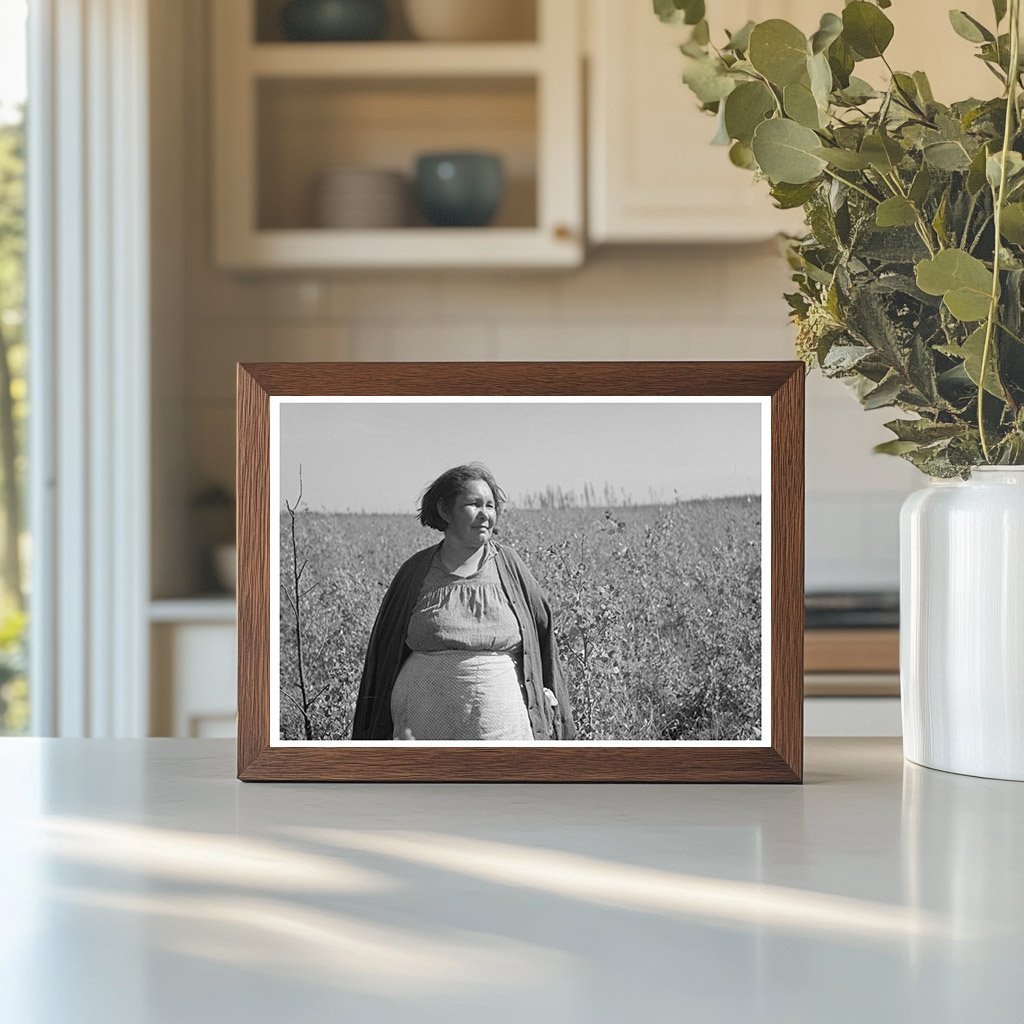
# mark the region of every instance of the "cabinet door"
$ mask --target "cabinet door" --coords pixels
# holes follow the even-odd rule
[[[766,238],[780,231],[798,232],[803,228],[800,212],[774,210],[764,183],[754,183],[751,174],[731,165],[725,148],[709,145],[717,124],[698,110],[696,100],[680,80],[684,62],[678,48],[690,29],[660,24],[648,0],[586,0],[589,30],[589,232],[592,242],[688,242]],[[886,11],[897,31],[887,56],[896,69],[927,71],[937,98],[946,103],[972,95],[983,97],[998,95],[998,83],[973,55],[974,47],[954,34],[945,7],[927,0],[901,0]],[[826,10],[841,11],[842,3],[825,0],[710,0],[707,4],[713,39],[722,39],[724,28],[737,29],[748,19],[786,18],[810,35]],[[988,25],[993,21],[991,0],[965,0],[957,5]],[[857,74],[877,85],[886,82],[889,75],[880,61],[861,62]]]
[[[688,37],[689,27],[663,25],[654,14],[649,0],[589,0],[589,231],[592,242],[700,242],[763,239],[782,231],[800,231],[803,219],[798,211],[776,211],[764,183],[755,183],[750,173],[730,164],[726,147],[710,145],[716,130],[715,119],[700,112],[695,99],[681,81],[684,60],[677,47]],[[708,0],[708,15],[714,39],[722,38],[724,29],[736,30],[748,20],[786,16],[806,31],[817,26],[818,12],[826,8],[827,0],[731,0],[727,3]]]

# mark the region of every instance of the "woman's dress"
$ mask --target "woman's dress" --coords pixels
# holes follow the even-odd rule
[[[411,652],[403,664],[391,694],[391,708],[395,739],[528,741],[534,738],[528,714],[522,676],[522,639],[519,623],[499,579],[493,550],[489,548],[477,573],[465,577],[446,571],[437,553],[429,568],[408,625],[406,643]]]

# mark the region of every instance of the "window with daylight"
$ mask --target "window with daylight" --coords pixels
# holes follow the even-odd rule
[[[30,727],[27,667],[27,579],[29,548],[26,521],[25,451],[28,402],[26,374],[27,356],[25,329],[25,192],[26,32],[27,0],[0,0],[0,735],[26,733]]]

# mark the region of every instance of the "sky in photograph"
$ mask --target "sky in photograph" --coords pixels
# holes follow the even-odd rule
[[[462,403],[321,402],[280,404],[280,495],[282,503],[296,500],[301,463],[304,507],[327,511],[412,513],[428,484],[449,467],[474,460],[486,463],[513,504],[525,504],[525,496],[553,487],[580,494],[589,483],[601,498],[606,484],[638,504],[696,498],[761,493],[760,405],[755,403]]]

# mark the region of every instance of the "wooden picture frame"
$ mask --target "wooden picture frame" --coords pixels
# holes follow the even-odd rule
[[[804,367],[800,362],[781,362],[473,363],[296,363],[240,364],[237,371],[238,621],[238,778],[244,781],[687,782],[802,782],[803,728],[803,435]],[[767,628],[762,625],[762,721],[771,725],[753,744],[724,745],[682,741],[639,744],[633,742],[502,744],[358,743],[341,740],[324,746],[280,741],[281,711],[272,723],[271,676],[272,630],[280,630],[280,621],[271,621],[271,475],[279,454],[272,451],[271,409],[293,401],[341,403],[414,400],[415,395],[427,402],[507,401],[586,402],[759,402],[761,411],[761,560],[768,559],[759,596]],[[665,458],[681,450],[681,438],[656,438]]]

